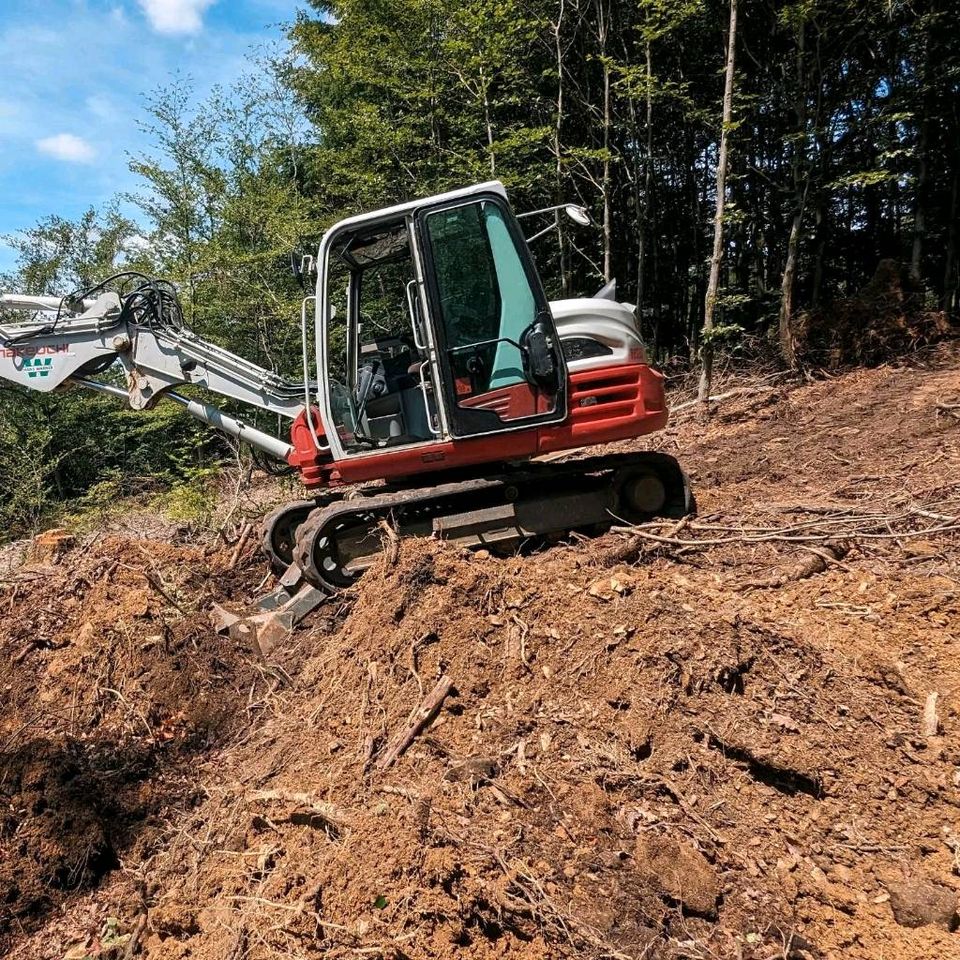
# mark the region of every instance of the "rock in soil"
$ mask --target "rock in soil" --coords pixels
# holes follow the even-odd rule
[[[638,839],[634,853],[640,871],[647,875],[652,885],[664,899],[671,903],[679,904],[685,913],[705,917],[715,917],[721,890],[716,868],[710,864],[704,855],[686,843],[669,838],[653,838]]]
[[[903,926],[914,928],[930,925],[940,927],[949,931],[956,930],[960,919],[957,912],[958,900],[955,892],[945,887],[929,882],[908,880],[900,883],[890,883],[887,888],[890,898],[890,904],[896,921]]]

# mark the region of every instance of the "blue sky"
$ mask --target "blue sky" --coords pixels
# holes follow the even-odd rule
[[[199,97],[215,85],[228,86],[249,67],[244,58],[258,47],[282,41],[284,23],[294,19],[298,0],[0,0],[0,236],[25,228],[51,213],[73,218],[90,206],[99,206],[136,183],[127,169],[128,157],[150,148],[136,122],[143,119],[143,95],[169,82],[175,74],[190,78]],[[0,273],[13,265],[12,251],[0,241]]]

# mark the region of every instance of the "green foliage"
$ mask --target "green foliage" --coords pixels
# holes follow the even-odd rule
[[[39,523],[50,494],[50,480],[58,465],[52,462],[50,456],[51,431],[46,424],[25,423],[20,414],[21,410],[16,402],[4,397],[4,415],[0,420],[0,492],[0,526],[14,537]]]
[[[745,329],[740,324],[716,324],[711,330],[702,332],[701,337],[701,345],[711,343],[715,345],[729,347],[734,346],[745,333]]]
[[[169,490],[158,496],[153,502],[170,520],[197,528],[207,528],[216,509],[217,497],[214,481],[219,472],[216,467],[209,467],[185,469],[182,473],[182,478],[172,485]]]

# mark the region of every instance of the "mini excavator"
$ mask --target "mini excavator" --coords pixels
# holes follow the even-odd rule
[[[263,549],[277,572],[293,570],[319,590],[334,592],[354,582],[382,551],[385,522],[396,536],[438,536],[469,547],[512,549],[529,540],[547,541],[575,532],[594,535],[615,523],[684,516],[693,506],[687,481],[675,458],[659,453],[629,452],[561,459],[562,452],[636,438],[663,428],[668,417],[662,376],[649,365],[630,304],[619,303],[610,284],[593,297],[548,302],[527,241],[500,182],[491,182],[341,220],[324,235],[316,258],[303,258],[303,273],[316,276],[316,290],[302,304],[302,382],[293,382],[200,338],[185,326],[175,286],[139,274],[123,273],[71,298],[0,295],[4,319],[26,310],[33,316],[0,324],[0,377],[30,390],[48,392],[78,387],[116,396],[135,410],[148,410],[163,399],[182,405],[190,415],[296,469],[309,496],[275,510],[264,522]],[[188,385],[290,420],[289,439],[280,439],[176,389]]]

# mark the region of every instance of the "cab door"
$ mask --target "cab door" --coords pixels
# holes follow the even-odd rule
[[[532,426],[559,422],[566,418],[567,376],[559,341],[548,304],[528,248],[516,221],[502,196],[491,193],[419,210],[415,221],[438,369],[436,373],[453,438],[464,438],[527,429]]]

